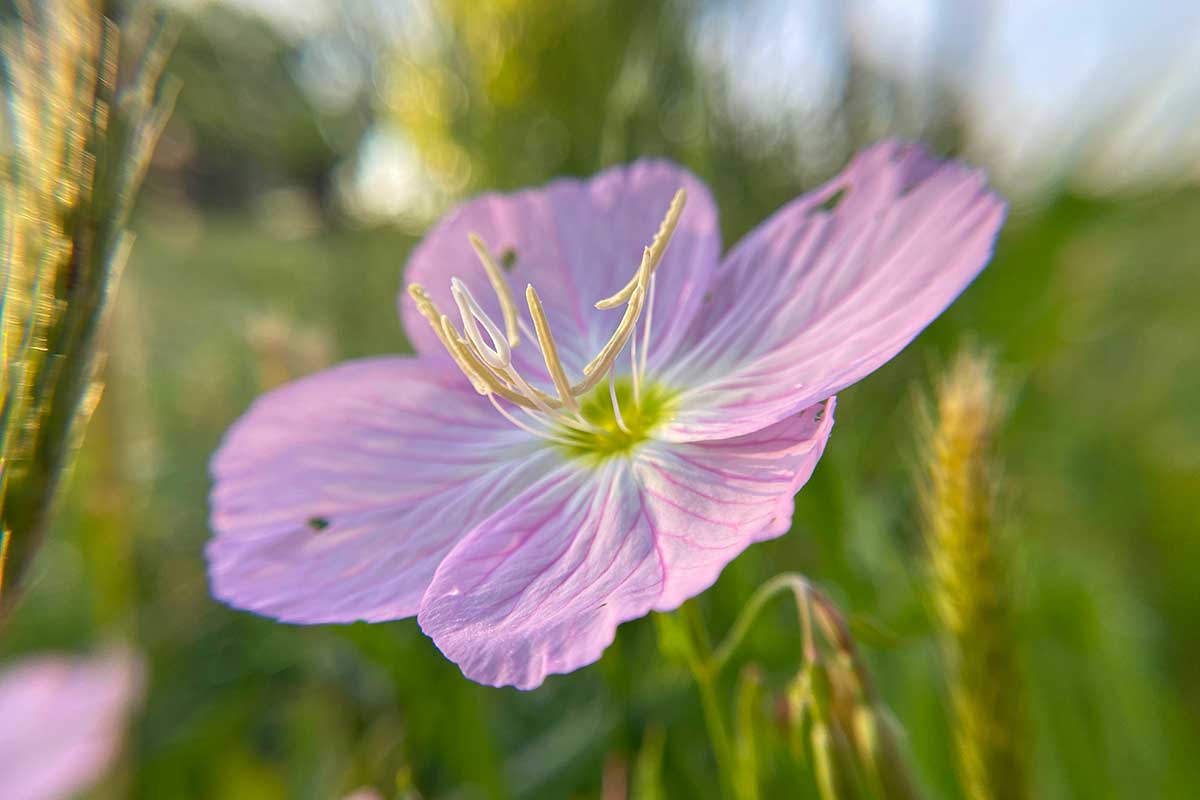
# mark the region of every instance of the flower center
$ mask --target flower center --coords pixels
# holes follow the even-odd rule
[[[532,284],[525,289],[531,327],[519,314],[508,283],[482,239],[473,233],[468,237],[495,293],[501,310],[503,330],[483,309],[464,282],[453,276],[450,289],[461,318],[461,332],[447,315],[440,311],[420,285],[411,284],[408,291],[444,346],[478,393],[487,397],[500,414],[517,427],[580,454],[607,455],[626,451],[647,437],[667,417],[670,393],[651,384],[643,387],[649,344],[657,269],[680,218],[686,198],[682,188],[674,196],[662,222],[632,278],[620,291],[595,303],[598,310],[626,307],[617,327],[598,353],[582,369],[582,376],[576,382],[566,372],[539,297]],[[554,393],[533,385],[521,374],[512,360],[512,350],[520,344],[521,335],[537,341]],[[628,344],[632,367],[629,378],[616,376],[616,361]],[[637,329],[645,308],[639,357]]]
[[[580,414],[592,426],[587,431],[574,427],[564,427],[559,431],[564,441],[560,444],[570,455],[599,461],[611,456],[627,454],[638,444],[648,439],[657,427],[670,419],[674,405],[674,393],[659,384],[647,384],[640,387],[640,397],[635,401],[632,378],[620,377],[613,382],[605,381],[580,401]]]

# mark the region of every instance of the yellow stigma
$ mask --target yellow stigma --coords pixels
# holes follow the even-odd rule
[[[489,398],[499,411],[515,425],[566,447],[570,452],[620,453],[643,439],[668,415],[668,393],[662,388],[640,386],[648,342],[644,340],[641,361],[634,357],[631,378],[617,378],[614,365],[634,334],[643,311],[652,304],[652,280],[678,224],[686,199],[685,191],[677,190],[651,243],[643,251],[641,262],[631,279],[618,292],[595,303],[598,310],[626,307],[614,332],[573,382],[562,362],[539,295],[532,285],[526,287],[526,301],[534,332],[525,327],[504,274],[481,237],[471,232],[468,237],[496,296],[502,315],[502,327],[492,320],[461,279],[451,278],[451,292],[460,315],[460,327],[440,311],[422,287],[413,283],[407,288],[417,307],[476,391]],[[513,362],[512,352],[520,343],[522,329],[527,339],[535,339],[554,388],[553,395],[527,382]],[[532,427],[511,414],[497,401],[503,400],[523,410],[532,421]],[[649,319],[643,339],[648,340]]]

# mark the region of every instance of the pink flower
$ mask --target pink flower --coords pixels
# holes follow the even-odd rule
[[[137,661],[128,654],[118,653],[89,660],[42,656],[24,661],[0,673],[0,796],[8,800],[51,800],[73,796],[101,777],[118,751],[130,705],[140,692],[141,672]]]
[[[266,394],[231,428],[213,461],[212,526],[216,534],[207,549],[213,593],[231,605],[294,623],[385,621],[416,615],[423,631],[474,681],[527,688],[597,660],[625,620],[675,608],[713,583],[724,566],[752,543],[781,535],[789,528],[794,494],[809,478],[830,434],[835,393],[867,375],[898,353],[957,296],[986,264],[1004,212],[979,171],[932,159],[916,146],[888,140],[862,153],[833,181],[786,206],[722,258],[717,213],[708,191],[694,176],[666,162],[649,161],[510,195],[480,196],[449,214],[412,254],[400,313],[418,356],[373,358],[345,364]],[[512,290],[525,285],[529,312],[519,309]]]

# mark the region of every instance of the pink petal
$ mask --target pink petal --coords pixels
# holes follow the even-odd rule
[[[1004,203],[987,189],[984,175],[957,162],[933,160],[917,146],[888,140],[860,154],[841,175],[820,189],[789,204],[738,244],[720,266],[709,289],[709,297],[660,379],[685,390],[676,419],[661,435],[672,440],[718,439],[753,431],[832,395],[874,371],[898,353],[961,293],[987,262],[1004,215]],[[837,201],[831,212],[821,206]]]
[[[653,610],[669,610],[708,587],[728,562],[753,542],[783,533],[789,527],[794,492],[807,480],[821,454],[832,425],[832,400],[827,407],[814,407],[762,431],[737,439],[681,445],[651,443],[631,458],[611,458],[598,466],[568,465],[545,478],[471,532],[442,562],[417,615],[422,628],[468,677],[484,684],[534,688],[549,674],[568,672],[595,661],[613,639],[617,625]]]
[[[128,654],[118,653],[88,660],[51,657],[38,657],[23,661],[0,674],[0,796],[8,800],[52,800],[74,796],[100,778],[108,768],[116,754],[122,738],[129,708],[141,691],[141,671],[138,662]]]
[[[632,277],[676,190],[685,188],[688,204],[658,272],[653,325],[657,351],[670,351],[696,312],[721,250],[717,213],[708,189],[689,172],[663,161],[641,161],[628,166],[609,169],[586,181],[561,179],[540,188],[509,194],[485,194],[450,212],[415,250],[408,264],[405,281],[422,284],[442,310],[458,321],[449,290],[450,276],[459,276],[497,323],[502,319],[492,289],[469,244],[468,233],[478,233],[496,257],[509,250],[516,256],[509,280],[519,308],[523,309],[526,284],[533,284],[541,296],[565,365],[576,374],[608,339],[620,320],[622,309],[599,311],[593,303],[616,292]],[[407,333],[419,353],[442,357],[442,347],[406,292],[401,294],[401,313]],[[534,374],[542,368],[536,347],[523,346],[514,353],[519,367]]]
[[[294,623],[379,621],[411,616],[442,558],[466,531],[509,500],[562,457],[510,425],[452,368],[408,358],[380,358],[351,362],[291,384],[263,396],[229,432],[212,462],[211,524],[215,533],[206,550],[214,595],[233,606]]]

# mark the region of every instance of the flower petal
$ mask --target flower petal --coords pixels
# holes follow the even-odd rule
[[[104,775],[120,744],[128,711],[141,689],[141,668],[136,659],[124,652],[91,659],[75,659],[41,656],[22,661],[0,674],[0,785],[0,796],[9,800],[52,800],[74,796]]]
[[[563,456],[509,425],[452,367],[405,358],[379,358],[347,363],[265,394],[230,431],[213,460],[212,525],[215,535],[206,548],[214,596],[234,606],[289,622],[312,623],[390,620],[412,615],[440,561],[462,535],[510,499]]]
[[[709,300],[694,321],[660,380],[685,389],[676,418],[661,435],[675,441],[724,438],[756,430],[852,385],[892,358],[957,297],[987,262],[1004,215],[1004,203],[987,189],[984,175],[957,162],[934,160],[916,146],[887,140],[860,154],[842,174],[820,189],[787,205],[740,243],[721,264],[709,289]]]
[[[680,445],[648,444],[632,458],[612,458],[597,466],[568,465],[538,483],[472,531],[441,563],[417,617],[422,628],[469,678],[487,684],[534,688],[549,674],[567,672],[595,661],[612,641],[618,624],[656,610],[669,610],[708,587],[728,562],[753,542],[783,533],[789,527],[794,493],[810,476],[832,427],[832,401],[741,439]]]
[[[609,338],[621,318],[622,310],[595,310],[594,303],[618,291],[634,274],[675,193],[681,187],[688,193],[685,209],[656,276],[653,328],[655,344],[652,354],[672,347],[696,312],[721,251],[716,208],[706,187],[688,171],[664,161],[642,161],[608,170],[588,180],[560,179],[540,188],[509,194],[484,194],[449,213],[415,250],[407,266],[406,282],[420,283],[443,311],[456,318],[449,288],[452,275],[461,278],[493,319],[501,321],[500,307],[467,238],[469,233],[479,234],[497,260],[509,253],[514,260],[508,280],[519,308],[524,310],[524,289],[530,283],[539,292],[565,365],[576,374]],[[419,353],[440,356],[444,350],[406,292],[401,294],[401,313],[408,336]],[[537,371],[542,367],[536,348],[522,347],[513,354],[520,368]]]
[[[711,586],[723,568],[749,545],[785,534],[791,526],[795,495],[812,475],[832,431],[836,398],[830,398],[766,428],[732,439],[683,443],[654,443],[642,455],[639,473],[654,516],[660,550],[668,565],[667,579],[655,610],[671,610]]]

